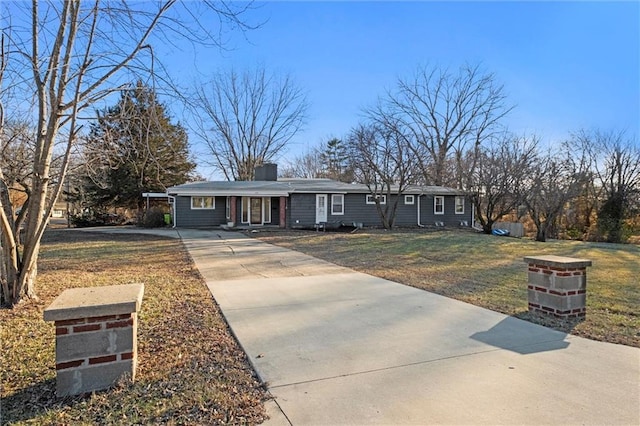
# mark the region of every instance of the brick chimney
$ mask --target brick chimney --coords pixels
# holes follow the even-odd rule
[[[270,163],[266,163],[256,167],[254,171],[254,181],[277,181],[278,174],[277,173],[277,164]]]

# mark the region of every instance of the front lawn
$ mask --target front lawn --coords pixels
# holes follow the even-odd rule
[[[493,236],[458,230],[434,231],[414,229],[397,231],[365,230],[351,234],[297,231],[283,232],[263,232],[251,234],[267,242],[303,252],[325,260],[363,272],[423,289],[439,294],[548,326],[586,338],[640,347],[640,246],[629,245],[567,241],[536,242],[532,240]],[[583,322],[563,322],[529,314],[527,307],[527,268],[523,260],[524,256],[549,254],[590,259],[594,265],[587,269],[587,317]]]
[[[205,425],[225,423],[242,424],[260,424],[266,417],[263,401],[268,396],[250,366],[245,354],[231,334],[218,308],[180,241],[151,236],[131,234],[95,234],[70,230],[48,230],[43,241],[37,289],[41,301],[0,310],[0,331],[1,387],[0,424],[42,424],[59,425],[184,424]],[[43,311],[65,288],[123,284],[144,282],[145,290],[138,326],[138,366],[135,383],[83,396],[60,399],[55,398],[55,333],[53,324],[43,321]]]

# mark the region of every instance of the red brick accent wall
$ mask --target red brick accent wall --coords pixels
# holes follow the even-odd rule
[[[66,346],[74,346],[73,338],[77,338],[77,344],[83,344],[85,337],[89,337],[89,341],[100,341],[98,333],[108,333],[110,330],[128,328],[125,332],[133,334],[136,329],[136,312],[131,314],[113,315],[75,319],[71,320],[56,321],[55,324],[57,339],[63,338],[67,339],[64,344]],[[127,347],[119,349],[117,345],[111,345],[110,348],[114,352],[97,355],[90,355],[92,348],[86,348],[87,354],[75,359],[70,360],[66,359],[56,364],[56,370],[62,370],[70,368],[135,359],[136,355],[136,349],[134,344],[132,348]],[[57,346],[62,346],[62,342],[57,342]],[[109,341],[108,335],[105,340]],[[57,351],[57,356],[61,355]]]

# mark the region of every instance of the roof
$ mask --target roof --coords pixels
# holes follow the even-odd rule
[[[347,183],[326,179],[296,179],[282,178],[275,181],[213,181],[188,183],[168,188],[166,194],[184,196],[288,196],[294,193],[371,193],[370,189],[364,184]],[[403,194],[457,195],[464,195],[463,191],[452,188],[437,186],[424,186],[412,185],[403,190]],[[396,194],[399,186],[392,186],[391,191]]]

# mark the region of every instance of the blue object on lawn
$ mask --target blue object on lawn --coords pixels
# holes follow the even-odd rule
[[[493,231],[492,229],[492,234],[498,236],[509,236],[510,234],[509,230],[503,229],[494,229]]]

